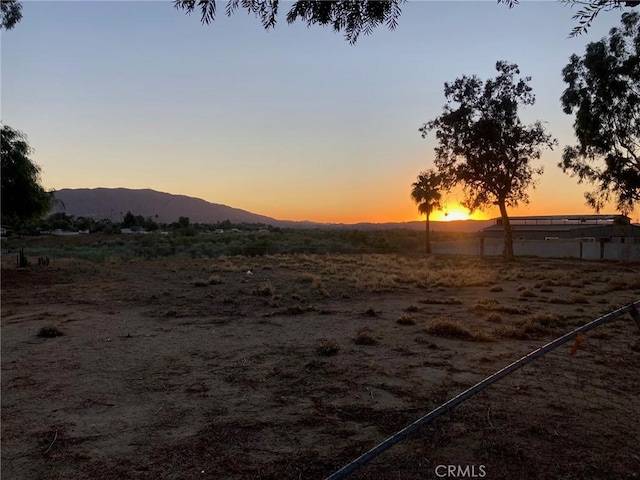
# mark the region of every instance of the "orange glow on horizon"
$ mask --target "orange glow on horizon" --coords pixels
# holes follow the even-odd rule
[[[448,221],[473,220],[485,220],[491,218],[484,212],[477,211],[472,214],[469,213],[469,210],[458,203],[449,204],[445,206],[440,210],[433,212],[429,220],[445,222]]]

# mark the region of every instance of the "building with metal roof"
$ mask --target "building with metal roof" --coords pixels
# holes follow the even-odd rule
[[[631,224],[630,218],[624,215],[554,215],[552,216],[537,216],[515,217],[510,218],[513,239],[530,240],[579,239],[590,242],[640,243],[640,226]],[[482,230],[484,238],[491,239],[502,239],[504,234],[502,218],[496,218],[494,224]]]

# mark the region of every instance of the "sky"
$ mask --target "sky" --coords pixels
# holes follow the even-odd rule
[[[282,1],[276,28],[265,32],[258,19],[241,10],[231,17],[224,16],[225,2],[219,4],[216,22],[202,26],[199,15],[176,10],[170,1],[23,1],[23,19],[14,29],[1,34],[1,122],[25,133],[35,151],[30,158],[42,168],[42,185],[48,189],[109,187],[144,188],[196,197],[278,219],[341,223],[413,221],[422,218],[410,197],[411,185],[421,171],[433,167],[435,135],[423,139],[417,129],[440,114],[446,101],[442,86],[460,76],[476,74],[482,79],[494,78],[497,59],[519,64],[522,75],[530,76],[536,104],[520,111],[525,124],[541,119],[560,144],[533,165],[545,167],[528,204],[510,210],[511,215],[591,214],[582,194],[587,188],[557,167],[564,146],[574,144],[573,117],[563,113],[559,99],[565,87],[561,74],[572,53],[583,55],[587,43],[598,40],[619,23],[620,12],[601,13],[587,34],[569,39],[574,9],[555,1],[525,1],[511,9],[493,1],[411,1],[406,3],[395,31],[379,28],[353,45],[329,28],[286,23],[285,17],[291,3]],[[432,219],[454,219],[464,215],[461,193],[447,194],[445,211],[433,213]],[[500,214],[492,209],[475,213],[473,218],[492,218]]]

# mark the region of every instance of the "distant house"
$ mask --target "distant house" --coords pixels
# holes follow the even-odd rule
[[[580,239],[584,242],[613,243],[640,243],[640,226],[631,224],[630,218],[624,215],[555,215],[551,216],[526,216],[509,218],[514,240],[545,240]],[[484,239],[502,239],[504,232],[502,218],[496,218],[492,226],[486,228],[482,231]]]

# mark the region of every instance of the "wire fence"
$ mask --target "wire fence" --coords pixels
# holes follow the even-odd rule
[[[640,470],[640,335],[640,300],[577,328],[525,356],[466,390],[387,439],[331,475],[326,480],[341,480],[360,469],[358,478],[394,478],[393,471],[379,455],[412,436],[411,461],[419,465],[423,472],[418,478],[434,478],[474,476],[494,479],[521,478],[611,479],[636,478]]]

